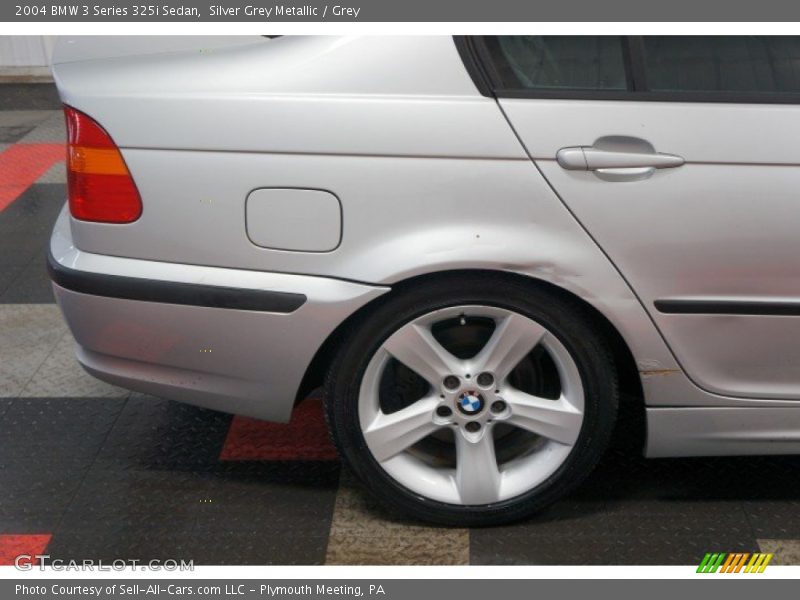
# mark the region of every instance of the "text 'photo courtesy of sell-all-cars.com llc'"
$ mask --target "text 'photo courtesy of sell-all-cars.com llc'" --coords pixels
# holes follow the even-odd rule
[[[0,565],[36,553],[62,560],[193,560],[196,564],[689,565],[701,572],[764,572],[767,566],[800,564],[800,407],[800,276],[797,193],[800,177],[800,36],[543,35],[94,37],[0,37],[0,62],[39,47],[48,65],[0,71]]]

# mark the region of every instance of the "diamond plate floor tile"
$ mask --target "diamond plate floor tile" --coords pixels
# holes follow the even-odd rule
[[[65,187],[59,184],[34,184],[29,187],[0,213],[0,269],[7,265],[28,266],[35,258],[43,264],[52,229],[58,215],[65,202]]]
[[[289,461],[279,462],[253,463],[249,465],[224,465],[205,474],[199,490],[202,494],[201,501],[189,506],[189,512],[196,517],[197,526],[205,530],[221,530],[225,531],[254,529],[267,532],[292,530],[303,535],[327,535],[330,529],[337,489],[339,470],[338,463],[327,462]]]
[[[493,535],[490,530],[472,530],[470,542],[470,564],[477,565],[604,565],[617,564],[618,543],[606,537],[597,538],[587,537],[578,538],[543,536],[525,536]]]
[[[56,112],[49,110],[0,110],[0,128],[5,127],[26,127],[32,129],[37,126],[40,125],[53,116]]]
[[[800,565],[800,539],[759,539],[757,540],[760,551],[764,553],[771,553],[774,555],[770,562],[770,565],[787,565],[796,566]]]
[[[45,254],[46,250],[44,248],[20,271],[18,276],[6,290],[0,296],[0,303],[23,304],[55,304],[55,300],[50,279],[47,271]]]
[[[17,143],[4,150],[0,156],[0,210],[4,211],[17,200],[42,176],[55,164],[65,160],[64,148],[62,144],[50,143],[24,144]]]
[[[337,453],[328,431],[324,416],[321,398],[306,398],[295,407],[289,423],[273,423],[238,416],[233,419],[220,456],[221,460],[231,461],[252,460],[338,460]]]
[[[354,479],[351,474],[343,473],[336,499],[326,556],[326,564],[411,564],[420,565],[469,564],[469,531],[465,529],[435,527],[411,521],[387,511],[378,505]]]
[[[683,565],[698,566],[707,552],[756,552],[758,547],[755,538],[723,535],[716,536],[682,536],[651,538],[643,538],[631,537],[621,541],[617,540],[618,549],[617,553],[618,564],[641,565]]]
[[[25,125],[17,126],[4,126],[0,125],[0,142],[7,143],[15,143],[31,131],[34,127]]]
[[[90,375],[80,366],[75,355],[75,342],[71,334],[68,330],[62,337],[25,387],[20,393],[20,397],[90,397],[113,398],[128,397],[130,391],[101,381]]]
[[[20,140],[22,143],[45,143],[49,142],[64,143],[66,139],[66,131],[64,115],[62,111],[46,111],[45,117],[41,122]]]
[[[37,184],[55,184],[66,185],[67,181],[66,167],[65,162],[57,162],[37,180]]]
[[[36,257],[46,257],[47,245],[47,234],[43,231],[38,233],[33,230],[27,231],[16,231],[4,232],[2,224],[2,212],[0,212],[0,270],[5,269],[9,266],[18,267],[17,278],[21,273]]]
[[[232,418],[230,415],[141,394],[132,394],[98,457],[98,466],[110,469],[140,469],[195,470],[218,467],[218,458]]]
[[[20,276],[25,268],[25,265],[10,265],[6,264],[4,265],[0,265],[0,298]]]
[[[0,422],[0,438],[3,442],[0,452],[4,464],[10,466],[24,466],[40,468],[50,465],[84,463],[94,460],[126,401],[118,398],[89,399],[79,398],[26,398],[13,400]]]
[[[15,232],[20,233],[25,233],[33,237],[39,242],[48,242],[55,220],[66,201],[66,186],[61,184],[34,183],[0,213],[0,231],[4,234]],[[3,247],[10,252],[14,247]]]
[[[492,535],[500,536],[504,535],[526,537],[534,536],[553,537],[562,536],[572,538],[586,537],[593,538],[599,538],[610,534],[605,502],[598,500],[566,498],[547,508],[527,520],[510,525],[491,528]],[[483,530],[475,530],[473,534],[473,539],[480,539]]]
[[[768,500],[750,501],[743,504],[745,512],[756,537],[764,539],[800,539],[800,499],[793,500]]]
[[[54,305],[0,304],[0,396],[11,397],[17,396],[53,350],[67,329],[58,308]]]
[[[724,535],[740,538],[750,538],[754,534],[742,506],[738,501],[678,500],[633,500],[620,500],[610,503],[606,515],[610,534],[616,538],[626,538],[630,536],[641,538],[652,538],[682,536],[712,537]]]
[[[611,537],[594,538],[588,537],[573,538],[565,537],[534,536],[528,537],[494,536],[489,529],[479,541],[474,530],[471,542],[472,551],[471,564],[611,565],[698,565],[706,552],[753,551],[756,547],[755,538],[728,536],[716,537],[686,536],[615,539]]]
[[[43,110],[52,111],[61,109],[61,102],[54,84],[50,83],[5,83],[0,85],[0,111],[33,111]]]
[[[324,558],[327,535],[316,536],[296,535],[288,531],[283,535],[266,535],[258,530],[222,532],[217,531],[209,532],[198,531],[188,522],[180,520],[171,522],[157,520],[154,527],[142,527],[141,523],[126,527],[120,526],[108,531],[57,531],[48,547],[52,559],[77,560],[88,558],[105,561],[122,560],[148,561],[153,559],[194,561],[194,565],[294,565],[321,564]]]
[[[96,529],[105,529],[116,523],[140,523],[147,518],[147,527],[151,526],[151,517],[188,519],[196,530],[221,532],[259,530],[270,536],[286,530],[311,536],[327,535],[334,503],[338,466],[324,463],[265,463],[246,470],[221,467],[218,471],[123,470],[91,469],[65,516],[63,529],[82,530],[91,525]]]
[[[43,464],[36,468],[26,465],[21,466],[14,463],[10,467],[3,458],[0,470],[0,489],[2,493],[0,504],[0,533],[14,533],[36,531],[52,531],[59,525],[66,510],[88,470],[88,461],[82,461],[72,465],[60,465],[56,468]]]

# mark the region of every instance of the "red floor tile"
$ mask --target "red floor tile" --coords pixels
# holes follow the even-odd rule
[[[0,566],[7,566],[14,565],[15,558],[20,555],[26,555],[33,556],[39,554],[43,554],[51,538],[51,534],[0,534]],[[27,564],[38,564],[38,561],[26,561]]]
[[[238,416],[233,419],[219,460],[257,460],[261,461],[304,460],[337,460],[337,454],[334,446],[330,439],[322,410],[322,403],[320,399],[311,398],[301,402],[296,408],[289,424],[277,424]]]
[[[40,143],[30,144],[20,143],[12,146],[0,153],[0,211],[2,211],[31,185],[51,168],[55,163],[65,159],[65,148],[63,144],[47,143]]]

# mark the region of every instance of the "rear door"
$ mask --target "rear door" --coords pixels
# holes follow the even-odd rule
[[[564,37],[514,36],[472,40],[502,108],[535,163],[565,203],[629,281],[689,376],[702,388],[725,395],[800,399],[800,37],[656,37],[634,38],[599,36]]]

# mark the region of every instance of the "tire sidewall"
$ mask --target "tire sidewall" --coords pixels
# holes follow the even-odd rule
[[[607,444],[615,421],[617,404],[617,382],[610,352],[582,306],[541,289],[508,281],[494,281],[491,286],[473,285],[461,278],[456,287],[443,281],[407,290],[385,300],[351,330],[330,370],[326,383],[326,412],[332,434],[340,452],[353,471],[380,500],[396,509],[422,519],[448,525],[475,526],[498,524],[523,518],[543,508],[567,493],[580,483],[596,464]],[[517,312],[541,324],[563,344],[577,365],[584,391],[584,418],[578,439],[568,457],[547,479],[521,495],[487,505],[455,505],[427,498],[407,488],[392,478],[373,457],[361,430],[358,411],[361,383],[368,365],[385,340],[404,324],[435,310],[460,305],[485,305]]]

